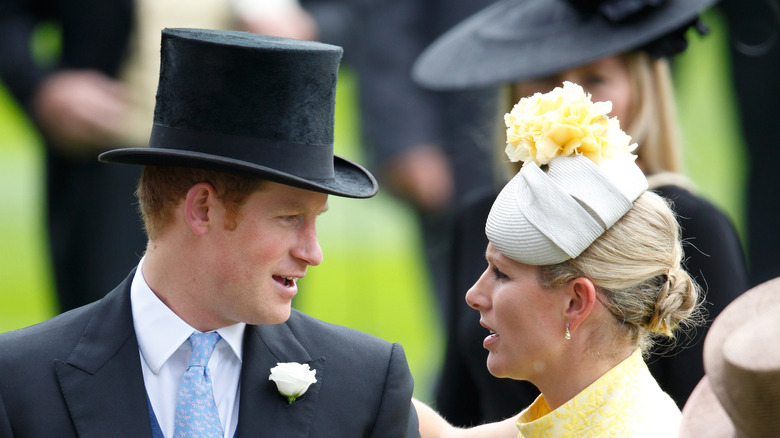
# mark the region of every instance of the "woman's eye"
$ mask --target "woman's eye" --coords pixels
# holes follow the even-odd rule
[[[499,280],[507,278],[507,276],[497,268],[494,267],[493,270],[494,278]]]
[[[593,87],[595,86],[599,86],[605,83],[606,79],[601,75],[593,74],[585,77],[583,81],[583,86],[589,86]]]

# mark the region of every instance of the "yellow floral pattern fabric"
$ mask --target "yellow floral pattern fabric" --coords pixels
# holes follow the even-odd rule
[[[669,396],[662,391],[644,363],[640,351],[636,350],[631,356],[612,369],[569,401],[552,412],[541,394],[532,405],[522,412],[517,422],[520,431],[519,438],[602,437],[677,437],[681,416],[680,410]]]

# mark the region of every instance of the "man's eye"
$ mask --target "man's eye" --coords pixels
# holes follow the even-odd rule
[[[492,269],[495,279],[503,279],[507,278],[507,276],[497,268],[494,267],[493,270]]]

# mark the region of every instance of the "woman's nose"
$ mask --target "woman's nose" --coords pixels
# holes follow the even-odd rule
[[[476,282],[467,292],[465,296],[465,299],[468,305],[473,308],[479,310],[485,308],[487,305],[487,301],[483,291],[487,277],[490,273],[490,269],[489,266]]]

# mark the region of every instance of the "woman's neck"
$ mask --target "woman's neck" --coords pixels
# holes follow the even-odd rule
[[[632,354],[635,347],[620,348],[618,352],[607,354],[593,354],[592,346],[588,345],[587,339],[583,339],[568,350],[562,359],[558,362],[562,368],[545,373],[540,382],[532,382],[539,388],[551,410],[555,410],[570,400]]]

